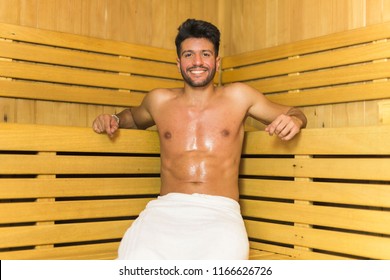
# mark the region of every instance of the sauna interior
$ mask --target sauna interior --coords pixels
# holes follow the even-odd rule
[[[165,50],[170,64],[175,64],[174,44],[177,28],[186,18],[204,19],[218,26],[222,34],[220,52],[222,66],[215,80],[218,85],[234,81],[234,74],[229,75],[228,71],[243,71],[241,65],[235,66],[235,60],[245,59],[245,55],[270,50],[284,51],[283,46],[297,46],[302,42],[314,42],[313,50],[321,44],[316,38],[331,38],[335,35],[373,27],[376,31],[390,22],[390,0],[82,0],[1,0],[0,5],[0,23],[10,26],[37,29],[73,35],[132,44],[146,48]],[[385,224],[362,238],[362,242],[371,238],[384,248],[390,248],[390,213],[389,142],[390,106],[389,67],[386,63],[390,55],[370,62],[377,63],[386,74],[378,78],[366,78],[382,89],[378,93],[355,92],[351,90],[341,96],[335,90],[327,99],[326,88],[321,94],[321,98],[311,97],[310,102],[298,96],[299,91],[293,88],[285,90],[276,97],[283,101],[283,94],[294,99],[293,105],[298,107],[307,115],[308,125],[302,135],[302,143],[313,145],[312,140],[304,142],[306,136],[319,140],[340,132],[342,145],[329,138],[338,151],[326,150],[326,161],[338,155],[362,159],[362,168],[370,161],[378,166],[376,177],[346,178],[340,183],[353,193],[355,184],[362,190],[371,185],[378,189],[382,202],[374,203],[352,202],[347,211],[357,211],[370,210],[369,215],[376,215],[378,223]],[[90,128],[95,117],[102,113],[112,114],[140,102],[147,90],[119,89],[121,99],[108,102],[74,98],[53,98],[40,93],[36,98],[8,91],[4,87],[0,92],[0,124],[13,124],[21,126],[1,128],[4,134],[11,133],[5,141],[12,142],[12,133],[19,135],[18,130],[22,128],[43,139],[50,128],[59,135],[83,133],[72,129]],[[318,258],[386,259],[390,257],[388,252],[377,253],[371,248],[374,253],[360,255],[353,248],[340,252],[333,252],[325,246],[315,250],[297,244],[282,246],[284,242],[274,239],[264,242],[259,236],[251,245],[260,252],[253,252],[253,258],[276,258],[287,255],[309,259]],[[0,257],[23,259],[23,250],[29,251],[36,250],[27,258],[62,258],[50,252],[56,245],[29,244],[9,246],[0,240]],[[24,180],[31,179],[31,174],[0,170],[0,191],[11,187],[13,178]],[[9,77],[6,69],[14,60],[7,55],[0,55],[0,84],[5,85],[14,79],[23,82],[27,78]],[[377,135],[363,139],[360,145],[371,146],[373,150],[364,149],[358,157],[356,150],[349,149],[345,143],[353,143],[355,130]],[[95,245],[111,250],[109,254],[75,256],[75,250],[64,258],[115,258],[114,252],[118,242],[117,236],[112,245]],[[32,203],[32,198],[18,197],[10,196],[0,198],[0,207],[5,207],[2,213],[11,213],[10,203]],[[248,133],[248,143],[255,139],[258,131],[263,131],[264,125],[252,119],[248,119],[244,127]],[[0,216],[0,235],[11,236],[12,227],[24,227],[24,220],[4,221]],[[243,211],[251,212],[251,202],[244,201],[252,196],[250,182],[243,180]],[[308,157],[298,144],[298,152],[291,155],[303,163],[314,155],[318,158],[324,157],[321,151],[315,151]],[[118,156],[122,146],[126,155],[134,152],[119,140],[119,148],[108,148],[112,156]],[[7,160],[24,147],[15,148],[11,145],[0,153]],[[357,233],[363,231],[363,226],[350,226],[336,234]],[[149,145],[158,145],[151,127],[147,135],[139,132],[142,139],[151,139]],[[289,174],[285,176],[309,186],[313,180]],[[325,200],[316,207],[340,206],[345,201],[331,202]],[[158,148],[146,148],[138,153],[158,155]],[[37,203],[55,203],[57,198],[36,198]],[[312,203],[297,199],[299,207],[312,207]],[[36,179],[55,179],[52,174],[46,175],[42,172]],[[325,225],[315,229],[324,231],[330,228],[338,228],[332,221],[332,226]],[[263,159],[280,152],[261,151]],[[257,226],[251,224],[261,218],[254,217],[248,224],[255,233]],[[56,225],[51,221],[37,221],[36,225]],[[179,73],[172,73],[176,84],[181,84]],[[0,38],[0,48],[13,39]],[[51,155],[44,147],[38,154],[44,157]],[[366,200],[372,201],[381,200],[371,193]],[[71,152],[71,147],[64,147],[61,155]],[[47,255],[40,255],[35,252],[40,249],[48,251]],[[260,153],[261,147],[257,147],[247,153]],[[92,245],[86,241],[78,242],[85,248]],[[390,37],[378,40],[379,44],[386,44]],[[331,177],[320,183],[334,182],[337,178]],[[89,154],[94,152],[91,146],[83,152]],[[276,249],[276,254],[259,253]],[[132,136],[131,132],[122,132],[122,136]],[[27,155],[39,149],[29,148]],[[250,177],[252,171],[244,171],[244,175]],[[95,139],[92,131],[87,140]],[[31,125],[39,125],[34,133]],[[291,248],[302,253],[290,253]],[[263,207],[273,200],[268,198]],[[277,155],[278,161],[286,155]],[[329,55],[340,47],[328,51]],[[301,73],[291,73],[290,78]],[[262,179],[266,179],[272,175],[264,175]],[[285,196],[278,201],[286,202]],[[111,172],[117,175],[119,169]],[[53,141],[61,138],[53,136]],[[262,223],[270,219],[262,218]],[[74,171],[62,171],[70,174]],[[364,197],[364,191],[358,194]],[[270,93],[269,98],[276,98]],[[290,60],[297,59],[291,55]],[[111,99],[103,96],[103,100]],[[272,143],[266,147],[274,147]]]

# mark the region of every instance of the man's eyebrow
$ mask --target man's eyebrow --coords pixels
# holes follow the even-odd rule
[[[193,53],[197,52],[194,50],[183,50],[181,53],[181,55],[188,52]],[[214,51],[209,49],[205,49],[200,51],[201,52],[209,52],[214,54]]]

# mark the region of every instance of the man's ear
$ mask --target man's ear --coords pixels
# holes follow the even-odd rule
[[[216,59],[216,71],[220,71],[221,62],[221,58],[218,56]]]
[[[180,59],[178,58],[176,59],[177,63],[177,67],[180,74],[181,71],[180,62]]]

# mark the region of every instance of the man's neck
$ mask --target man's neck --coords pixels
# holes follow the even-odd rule
[[[187,84],[185,84],[184,89],[184,95],[191,105],[198,106],[202,106],[208,103],[209,100],[215,95],[215,91],[216,89],[212,83],[210,83],[210,84],[203,87],[193,87]]]

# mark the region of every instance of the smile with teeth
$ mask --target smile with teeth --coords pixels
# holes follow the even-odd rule
[[[189,72],[193,74],[201,74],[207,71],[208,70],[203,68],[203,69],[196,68],[198,69],[189,69]]]

